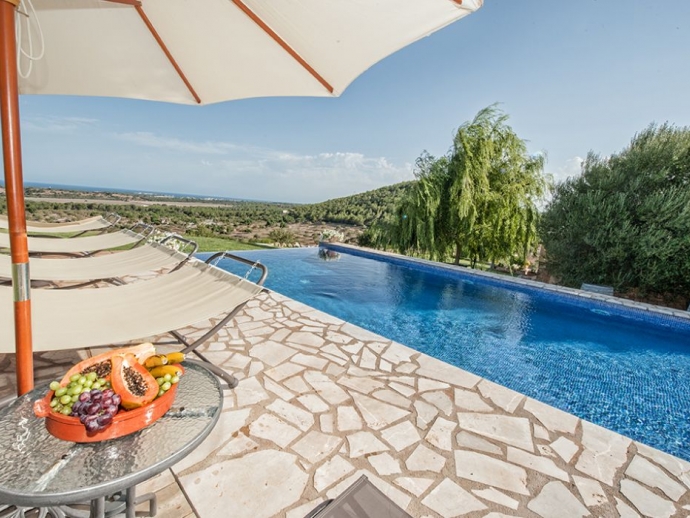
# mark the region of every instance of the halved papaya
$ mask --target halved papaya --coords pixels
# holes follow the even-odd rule
[[[68,384],[71,376],[78,373],[84,375],[92,371],[97,373],[99,378],[110,379],[111,369],[111,358],[116,355],[132,354],[136,356],[139,362],[143,362],[150,356],[155,355],[155,347],[150,343],[143,343],[138,345],[114,350],[111,350],[90,358],[88,358],[78,363],[67,372],[59,384],[63,386]]]
[[[112,390],[121,397],[121,406],[128,410],[140,407],[146,405],[155,399],[159,391],[159,387],[155,379],[142,364],[140,364],[135,355],[130,354],[112,356],[111,360],[112,364],[111,381]]]

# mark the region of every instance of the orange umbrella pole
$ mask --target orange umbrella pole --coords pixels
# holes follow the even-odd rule
[[[0,0],[0,103],[3,144],[4,173],[9,225],[14,303],[15,339],[17,374],[17,391],[20,396],[32,389],[34,384],[33,375],[29,266],[21,156],[20,123],[19,114],[15,30],[15,11],[19,0]]]

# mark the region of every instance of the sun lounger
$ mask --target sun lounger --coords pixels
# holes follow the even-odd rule
[[[164,268],[178,268],[185,262],[189,260],[198,248],[197,243],[175,235],[171,235],[160,244],[153,242],[128,250],[97,256],[92,256],[76,258],[46,258],[34,257],[30,258],[30,277],[32,281],[46,281],[54,283],[63,281],[68,283],[107,280],[114,282],[126,275],[134,275]],[[0,278],[11,279],[11,260],[9,255],[0,254]],[[176,251],[164,244],[173,239],[178,241],[182,241],[192,246],[187,254]]]
[[[403,510],[368,480],[367,476],[363,475],[335,499],[325,501],[304,517],[306,518],[413,518]]]
[[[69,239],[63,239],[48,237],[28,237],[29,254],[84,255],[106,250],[128,246],[133,247],[145,241],[153,231],[153,227],[140,223],[131,230],[122,230],[115,232],[93,236],[77,237]],[[9,233],[0,233],[0,248],[8,249],[10,245]],[[143,233],[138,233],[133,230],[141,226],[145,229]]]
[[[147,280],[124,285],[92,289],[64,290],[31,290],[33,351],[46,351],[94,347],[132,341],[170,332],[184,347],[183,352],[194,352],[205,360],[195,349],[219,330],[253,297],[260,292],[267,272],[263,265],[225,253],[221,255],[259,268],[262,272],[261,280],[254,283],[224,271],[210,264],[219,254],[215,254],[204,263],[194,259],[176,271]],[[0,353],[14,353],[14,328],[12,287],[0,286]],[[175,330],[215,317],[221,319],[202,336],[191,341]],[[213,365],[212,370],[233,386],[236,382],[233,377]]]
[[[26,222],[27,233],[34,234],[83,233],[89,231],[102,231],[116,224],[120,219],[119,215],[112,213],[104,217],[100,216],[85,219],[73,222],[56,223],[52,223],[29,221]],[[9,229],[9,224],[7,216],[0,215],[0,229]]]

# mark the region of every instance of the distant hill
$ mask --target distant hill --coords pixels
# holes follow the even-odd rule
[[[389,214],[392,214],[398,201],[403,197],[414,181],[408,181],[384,187],[374,190],[346,197],[334,199],[319,203],[292,207],[290,209],[291,214],[298,220],[316,223],[321,222],[341,224],[364,225],[368,226]]]

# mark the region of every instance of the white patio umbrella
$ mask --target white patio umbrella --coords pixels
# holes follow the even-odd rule
[[[409,44],[477,10],[484,0],[34,0],[15,6],[20,0],[0,0],[0,83],[4,164],[13,259],[19,393],[27,392],[33,385],[31,352],[29,282],[21,164],[17,94],[58,94],[123,97],[189,104],[207,104],[236,99],[270,96],[338,96],[355,78],[378,61]],[[15,46],[42,58],[31,62],[20,55],[18,78]],[[21,29],[15,40],[15,18]]]

